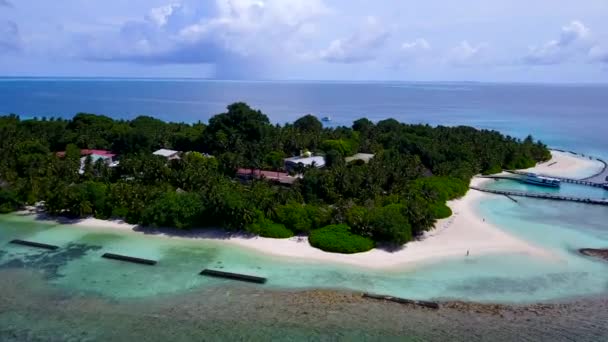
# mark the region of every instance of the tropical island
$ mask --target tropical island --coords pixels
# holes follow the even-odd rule
[[[390,118],[376,123],[364,118],[355,121],[351,127],[324,128],[322,122],[312,115],[305,115],[291,124],[273,125],[265,114],[241,102],[227,106],[227,111],[211,118],[208,124],[167,123],[151,117],[141,116],[131,120],[114,120],[106,116],[81,113],[69,120],[46,118],[22,120],[16,115],[0,117],[0,152],[3,158],[0,164],[0,211],[6,213],[19,210],[25,206],[40,205],[48,215],[75,218],[119,219],[145,228],[164,227],[186,230],[220,227],[230,231],[244,231],[268,238],[289,238],[295,235],[307,235],[311,245],[325,251],[340,253],[356,253],[370,250],[377,245],[401,246],[433,228],[437,220],[453,215],[446,202],[464,196],[473,176],[480,173],[495,173],[505,169],[526,169],[552,157],[545,145],[529,136],[522,141],[493,131],[470,128],[404,124]]]

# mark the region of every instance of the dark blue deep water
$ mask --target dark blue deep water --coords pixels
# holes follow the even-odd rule
[[[0,78],[0,114],[13,113],[26,117],[58,116],[68,118],[79,112],[103,114],[116,118],[131,118],[142,114],[154,116],[165,120],[191,122],[206,121],[212,116],[223,111],[228,103],[244,101],[266,113],[272,121],[282,123],[295,120],[302,115],[310,113],[320,116],[332,116],[334,125],[350,125],[356,118],[367,117],[375,121],[392,117],[404,122],[449,125],[467,125],[498,130],[519,137],[524,137],[530,133],[553,147],[571,149],[608,158],[608,85],[556,85],[457,83],[377,83],[245,81],[176,80],[162,79],[31,79]]]

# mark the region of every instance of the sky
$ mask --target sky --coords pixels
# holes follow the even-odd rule
[[[425,81],[537,82],[608,82],[608,0],[374,0],[54,0],[0,0],[0,76],[99,77],[179,77],[233,79]]]

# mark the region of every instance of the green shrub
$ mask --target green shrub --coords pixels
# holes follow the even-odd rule
[[[247,229],[250,232],[258,235],[263,237],[280,239],[291,238],[294,234],[291,230],[287,229],[283,224],[275,223],[270,220],[266,219],[262,219],[248,226]]]
[[[450,217],[452,215],[452,211],[448,206],[443,203],[435,203],[437,204],[432,204],[430,207],[432,214],[432,216],[436,219],[442,219]]]
[[[319,228],[328,223],[331,219],[331,211],[327,208],[310,204],[304,205],[294,202],[290,202],[290,203],[276,207],[276,221],[277,221],[283,224],[290,230],[296,232],[307,232]]]
[[[374,241],[368,238],[353,234],[350,231],[350,227],[341,223],[340,225],[330,225],[323,228],[312,231],[309,237],[309,242],[312,246],[328,252],[350,254],[368,251],[375,247]]]
[[[407,208],[401,204],[390,204],[383,207],[376,207],[369,211],[367,217],[374,240],[379,241],[390,241],[399,244],[403,244],[411,240],[413,236],[412,227],[405,215]]]
[[[142,224],[146,226],[165,227],[169,227],[181,229],[188,229],[197,226],[199,223],[204,211],[200,198],[197,194],[189,193],[184,193],[168,192],[146,207],[142,215]]]
[[[0,189],[0,213],[9,213],[17,210],[21,205],[15,193],[11,191],[3,189]]]
[[[489,175],[496,174],[502,172],[502,169],[500,165],[494,165],[490,167],[482,172],[483,175]]]
[[[433,202],[436,201],[445,201],[459,198],[465,195],[469,188],[469,182],[454,177],[440,176],[431,176],[433,177],[419,178],[413,182],[413,190],[417,191],[420,193],[424,194],[427,199]]]
[[[351,140],[339,139],[331,139],[323,141],[321,148],[323,151],[328,152],[333,150],[338,152],[342,157],[351,155],[356,152],[357,147],[355,142]]]

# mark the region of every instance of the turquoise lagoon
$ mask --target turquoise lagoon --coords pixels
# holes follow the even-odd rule
[[[573,203],[526,199],[515,202],[501,196],[487,196],[478,206],[478,213],[505,231],[550,251],[555,257],[551,259],[541,259],[523,255],[475,255],[474,249],[469,257],[440,260],[402,269],[374,270],[338,264],[315,262],[272,256],[216,240],[172,239],[138,232],[104,231],[38,221],[30,217],[11,215],[0,217],[0,269],[20,267],[40,272],[51,286],[76,294],[95,294],[114,299],[169,295],[202,288],[230,286],[231,282],[198,276],[202,268],[213,268],[268,277],[266,289],[303,289],[318,288],[366,291],[419,299],[456,299],[486,302],[520,303],[567,300],[575,297],[605,294],[608,289],[608,263],[577,254],[579,248],[608,248],[608,228],[605,223],[607,212],[605,207]],[[100,258],[104,252],[120,253],[159,260],[158,265],[153,267],[118,262]],[[59,245],[61,249],[55,253],[7,244],[14,237]],[[536,186],[500,181],[487,186],[507,188],[512,185],[519,190],[536,191]],[[581,195],[597,196],[600,189],[565,187],[560,191],[571,191]]]

